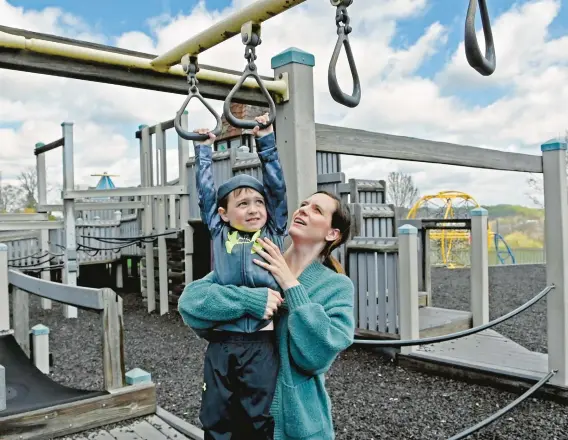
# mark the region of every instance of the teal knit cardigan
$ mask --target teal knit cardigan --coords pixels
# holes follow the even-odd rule
[[[325,374],[329,369],[339,353],[353,344],[354,330],[354,314],[353,309],[354,285],[347,276],[336,273],[318,262],[312,262],[298,278],[300,284],[283,292],[285,300],[278,313],[275,328],[280,359],[280,366],[276,390],[270,411],[275,419],[275,440],[331,440],[335,438],[330,399],[325,387]],[[212,273],[186,286],[179,300],[178,309],[185,323],[201,336],[220,322],[237,319],[247,313],[261,320],[264,314],[267,300],[267,288],[255,288],[232,286],[223,286],[213,283]]]

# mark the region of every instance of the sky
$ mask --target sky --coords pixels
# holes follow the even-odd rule
[[[568,128],[565,111],[568,100],[568,7],[559,0],[488,0],[497,57],[497,70],[489,77],[481,76],[467,64],[463,46],[463,30],[468,2],[451,0],[356,0],[349,9],[353,31],[350,38],[362,85],[362,102],[353,110],[337,104],[330,97],[326,78],[328,63],[336,40],[335,11],[328,0],[310,0],[262,24],[262,43],[257,50],[259,71],[264,75],[271,75],[270,58],[291,46],[314,54],[316,62],[314,73],[316,122],[321,123],[527,154],[540,154],[540,143],[563,135]],[[140,124],[152,125],[173,118],[185,98],[180,95],[0,69],[0,169],[4,183],[14,182],[20,170],[36,164],[33,149],[36,142],[49,142],[61,137],[61,122],[74,122],[75,184],[94,186],[99,178],[90,175],[105,172],[119,176],[113,178],[116,186],[139,185],[139,144],[134,134]],[[254,0],[211,0],[111,1],[85,2],[73,0],[0,0],[0,24],[159,55]],[[411,174],[421,196],[448,190],[464,191],[483,205],[510,203],[531,206],[529,174],[476,169],[445,165],[343,156],[342,166],[347,178],[385,179],[391,170]],[[240,71],[244,68],[244,47],[237,36],[201,54],[199,62]],[[50,201],[57,200],[62,178],[61,155],[58,149],[47,154]],[[212,126],[213,119],[193,100],[188,106],[191,127]],[[178,177],[176,131],[168,134],[168,180]],[[337,69],[341,86],[348,91],[352,88],[343,52]],[[477,13],[478,39],[483,52],[484,48],[480,19]],[[222,111],[222,102],[212,102],[217,111]]]

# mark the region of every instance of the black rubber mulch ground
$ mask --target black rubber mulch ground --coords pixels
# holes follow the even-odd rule
[[[327,376],[327,385],[332,401],[338,440],[421,439],[446,439],[483,419],[515,399],[517,395],[495,389],[427,375],[397,367],[389,357],[353,347],[338,358]],[[198,424],[197,418],[202,381],[201,377],[204,342],[199,340],[183,324],[177,312],[166,316],[148,315],[142,302],[134,295],[124,295],[125,311],[126,369],[138,367],[151,372],[157,387],[159,405],[191,423]],[[32,324],[43,323],[51,328],[51,346],[55,359],[53,378],[61,383],[87,388],[99,388],[102,382],[99,329],[101,324],[96,315],[80,312],[78,321],[63,319],[59,308],[46,312],[39,310],[39,301],[32,301],[31,310]],[[531,398],[501,420],[469,438],[491,440],[539,440],[568,439],[568,407]],[[544,268],[539,265],[490,269],[491,319],[497,317],[521,305],[545,287]],[[546,352],[546,299],[521,315],[495,329],[535,351]],[[469,306],[469,271],[434,269],[432,279],[434,306],[467,310]]]

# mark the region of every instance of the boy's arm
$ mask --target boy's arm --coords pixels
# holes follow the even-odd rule
[[[212,170],[212,146],[200,144],[195,146],[196,186],[198,193],[198,204],[200,209],[202,221],[206,224],[211,234],[221,224],[221,220],[217,210],[216,191]]]
[[[269,218],[269,226],[276,235],[284,235],[287,226],[288,212],[285,180],[278,153],[276,146],[274,133],[270,133],[262,137],[256,139],[257,151],[261,164],[267,211]]]
[[[212,272],[201,279],[192,282],[185,287],[178,301],[178,309],[184,322],[196,331],[215,328],[219,323],[231,321],[240,318],[247,313],[261,320],[265,314],[268,297],[268,288],[250,288],[242,286],[226,285],[220,285],[215,282],[214,274]]]

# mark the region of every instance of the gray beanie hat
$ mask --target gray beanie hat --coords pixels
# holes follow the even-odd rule
[[[217,194],[217,200],[218,202],[225,197],[231,192],[236,189],[242,187],[248,187],[253,189],[259,192],[264,196],[264,190],[263,186],[259,180],[249,175],[245,174],[241,174],[233,177],[219,187]]]

